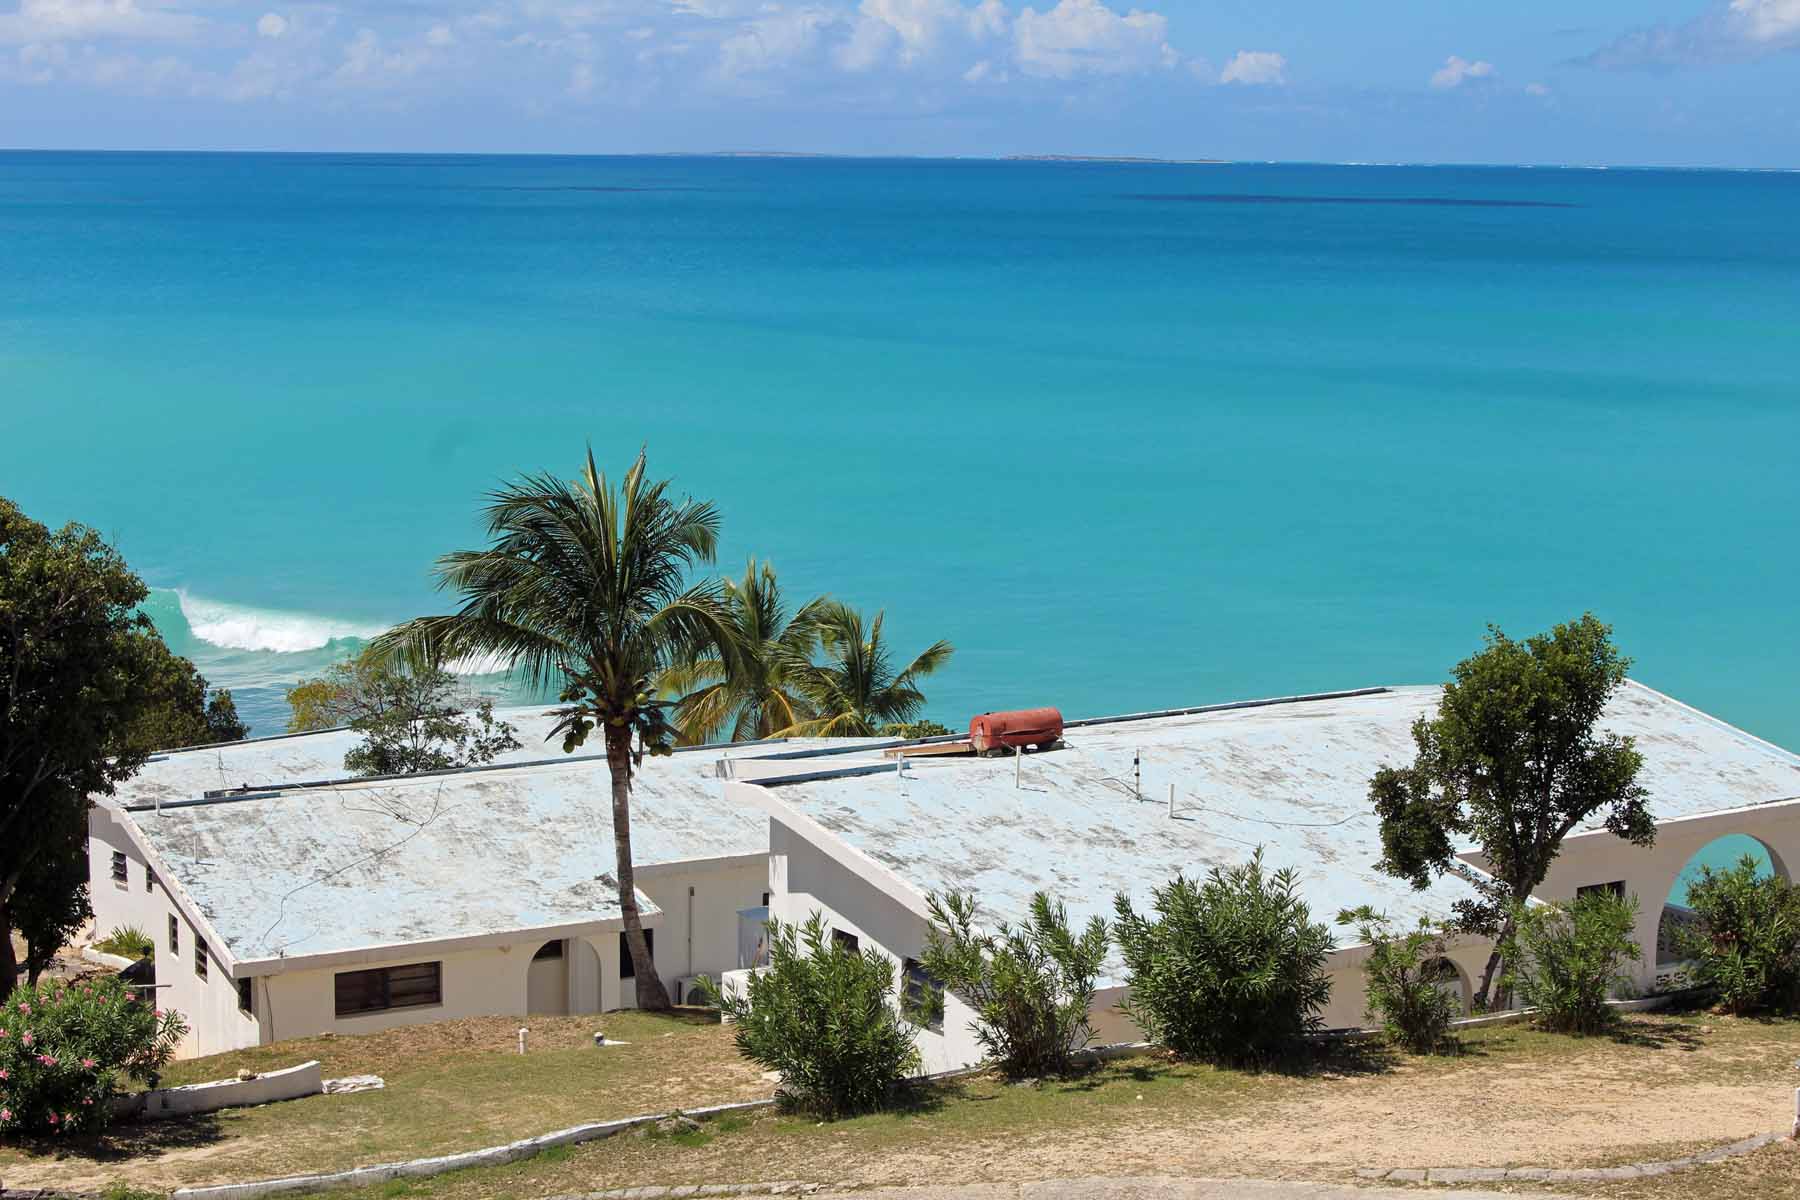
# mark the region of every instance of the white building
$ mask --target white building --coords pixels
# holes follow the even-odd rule
[[[1111,918],[1114,895],[1125,892],[1145,912],[1153,889],[1181,871],[1191,877],[1244,861],[1260,845],[1269,868],[1293,867],[1315,919],[1331,922],[1339,911],[1367,903],[1408,925],[1420,916],[1443,916],[1474,889],[1454,875],[1421,892],[1378,871],[1379,831],[1366,791],[1377,767],[1412,761],[1411,723],[1436,711],[1439,688],[1406,686],[1071,723],[1062,748],[1017,759],[952,757],[880,762],[812,760],[797,775],[731,783],[727,796],[769,813],[771,914],[796,923],[821,910],[835,933],[888,955],[904,975],[926,941],[928,894],[970,890],[991,919],[1020,923],[1038,889],[1064,902],[1077,926],[1095,912]],[[1607,727],[1637,737],[1654,813],[1665,822],[1656,851],[1639,850],[1603,832],[1572,837],[1541,896],[1571,896],[1577,886],[1621,880],[1642,896],[1651,940],[1670,884],[1710,834],[1754,828],[1789,861],[1800,859],[1800,804],[1768,804],[1800,795],[1800,759],[1637,684],[1627,685],[1605,716]],[[1333,997],[1323,1016],[1329,1027],[1362,1024],[1365,1004],[1360,968],[1366,952],[1346,929],[1330,962]],[[966,1008],[951,995],[942,1027],[920,1035],[926,1070],[952,1069],[979,1059]],[[1101,1042],[1136,1039],[1138,1031],[1114,1009],[1126,983],[1115,951],[1102,978],[1094,1018]],[[1465,1000],[1489,957],[1490,944],[1466,938],[1449,955]],[[1646,988],[1654,983],[1654,962],[1639,972]]]
[[[597,743],[570,757],[542,743],[550,718],[530,709],[506,711],[526,746],[485,767],[397,779],[345,780],[341,762],[356,736],[340,730],[163,754],[91,814],[89,856],[96,930],[135,925],[155,939],[158,1004],[182,1012],[193,1029],[182,1053],[196,1055],[328,1031],[351,1033],[471,1015],[596,1012],[635,1004],[616,893],[609,773]],[[645,759],[634,780],[632,819],[639,901],[659,972],[683,1000],[693,977],[740,966],[740,933],[767,898],[767,821],[723,800],[719,747]],[[733,756],[782,747],[731,746]]]

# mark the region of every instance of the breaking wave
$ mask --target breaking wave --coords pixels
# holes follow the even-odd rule
[[[386,626],[355,623],[307,614],[236,605],[203,598],[178,588],[175,593],[181,614],[193,639],[224,649],[292,653],[323,649],[346,639],[366,640],[382,633]]]

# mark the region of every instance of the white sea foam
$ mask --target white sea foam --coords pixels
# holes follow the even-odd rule
[[[383,632],[384,626],[362,624],[309,614],[256,608],[210,600],[178,589],[176,593],[184,617],[194,638],[225,649],[290,653],[321,649],[333,640],[350,637],[367,639]]]

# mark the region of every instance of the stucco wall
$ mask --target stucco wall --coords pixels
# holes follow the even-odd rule
[[[638,886],[662,911],[661,924],[655,940],[656,968],[672,992],[678,979],[704,974],[716,978],[738,966],[738,911],[759,905],[769,890],[767,856],[754,856],[689,863],[645,865],[638,870]],[[619,1004],[635,1005],[628,980]]]

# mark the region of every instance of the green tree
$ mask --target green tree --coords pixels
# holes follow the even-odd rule
[[[1455,667],[1434,718],[1417,720],[1411,730],[1417,753],[1409,767],[1383,766],[1371,780],[1370,798],[1381,823],[1383,870],[1423,890],[1438,876],[1457,869],[1457,839],[1473,841],[1487,858],[1487,877],[1470,877],[1479,897],[1456,904],[1459,928],[1498,939],[1476,992],[1478,1004],[1491,1006],[1503,942],[1512,935],[1512,915],[1542,882],[1568,834],[1598,813],[1610,832],[1637,845],[1650,845],[1656,831],[1637,777],[1643,759],[1630,739],[1596,729],[1606,704],[1625,680],[1630,663],[1612,643],[1610,627],[1589,614],[1518,643],[1491,626],[1486,647]]]
[[[11,910],[20,885],[36,871],[38,880],[59,876],[54,859],[69,856],[69,827],[83,824],[91,796],[108,794],[141,766],[150,749],[133,729],[153,700],[147,681],[165,648],[139,607],[148,590],[113,548],[92,530],[72,524],[53,532],[0,498],[0,931],[18,927]],[[0,994],[14,987],[18,973],[10,936],[0,936]]]
[[[380,660],[394,655],[418,667],[466,657],[501,662],[536,686],[560,683],[562,704],[556,729],[570,753],[598,727],[604,740],[611,779],[612,822],[620,905],[641,1009],[667,1009],[671,1004],[646,945],[636,894],[630,832],[630,793],[633,769],[644,753],[669,754],[677,733],[667,714],[673,702],[659,698],[662,675],[673,665],[714,651],[728,661],[736,655],[735,634],[715,580],[689,585],[687,575],[696,564],[713,560],[720,519],[712,503],[670,497],[668,481],[647,480],[641,452],[616,489],[598,472],[590,449],[581,478],[571,483],[543,473],[504,486],[489,495],[485,515],[491,546],[442,556],[435,570],[440,588],[461,594],[461,606],[452,614],[417,618],[382,635],[370,647]]]
[[[289,730],[298,725],[308,729],[347,726],[361,735],[361,741],[345,755],[344,767],[359,776],[396,775],[480,765],[520,746],[514,726],[494,717],[492,701],[467,689],[454,674],[435,665],[385,661],[367,650],[356,658],[332,665],[323,676],[302,681],[286,692],[294,715]]]
[[[822,915],[816,912],[799,929],[775,919],[768,922],[769,964],[748,977],[746,990],[723,991],[709,979],[701,979],[702,992],[733,1025],[735,1045],[746,1058],[781,1075],[779,1095],[786,1105],[832,1120],[885,1107],[905,1078],[919,1067],[914,1030],[901,1019],[894,1003],[895,979],[892,961],[874,949],[853,952],[829,937]]]
[[[807,607],[809,622],[818,639],[823,662],[794,659],[788,667],[788,676],[812,713],[780,733],[832,737],[876,736],[884,726],[914,720],[927,702],[917,683],[943,666],[955,652],[952,644],[941,639],[896,671],[883,634],[884,614],[878,613],[868,625],[858,611],[839,601],[822,599]]]
[[[1290,867],[1268,874],[1260,847],[1248,863],[1228,869],[1214,868],[1198,883],[1181,875],[1153,892],[1154,919],[1138,914],[1123,892],[1116,899],[1115,937],[1129,972],[1130,999],[1124,1008],[1150,1038],[1183,1056],[1233,1064],[1261,1064],[1294,1056],[1306,1036],[1323,1026],[1319,1014],[1331,996],[1326,962],[1334,943],[1327,927],[1312,920],[1309,908],[1298,892],[1298,876]]]
[[[250,732],[238,717],[231,693],[224,689],[209,691],[208,683],[190,660],[172,653],[158,636],[144,643],[143,685],[150,695],[146,705],[132,726],[131,738],[151,750],[171,749],[241,740]]]
[[[28,984],[35,985],[60,948],[93,916],[90,903],[86,849],[88,804],[84,801],[77,803],[62,801],[46,807],[43,819],[56,822],[61,828],[47,832],[45,851],[26,870],[12,899],[9,918],[26,945],[24,966]]]
[[[793,664],[808,661],[818,638],[812,624],[815,601],[790,618],[772,565],[750,559],[741,580],[722,580],[722,599],[739,651],[731,658],[709,650],[676,665],[662,676],[665,690],[681,697],[674,711],[682,744],[702,744],[723,737],[736,741],[768,738],[797,725],[811,715],[805,699],[792,684]]]
[[[928,896],[930,923],[920,963],[925,973],[968,1004],[975,1014],[970,1030],[1004,1075],[1015,1078],[1067,1073],[1074,1055],[1093,1039],[1090,1011],[1108,944],[1107,923],[1096,915],[1078,936],[1071,931],[1064,906],[1040,891],[1032,897],[1028,919],[1017,927],[1002,922],[990,933],[976,928],[976,901],[967,893]],[[927,1010],[914,1015],[928,1022],[938,1015]]]

